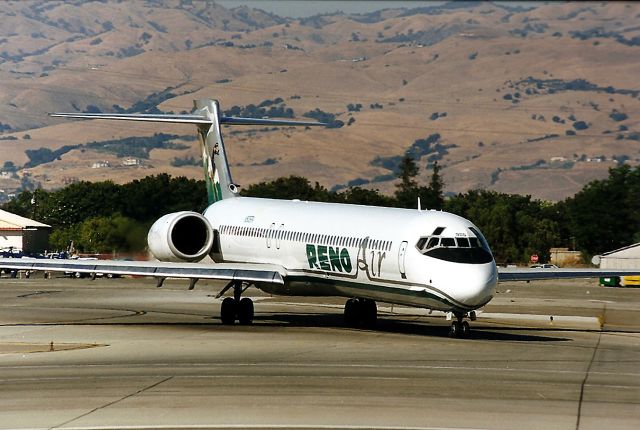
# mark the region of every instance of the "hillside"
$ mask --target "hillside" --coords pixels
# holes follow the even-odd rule
[[[190,127],[59,120],[45,116],[50,111],[81,111],[174,112],[189,111],[195,98],[219,98],[223,109],[253,105],[280,112],[292,109],[296,118],[318,109],[345,123],[342,128],[312,129],[227,129],[226,141],[235,181],[244,185],[291,174],[303,175],[330,188],[357,185],[393,192],[393,169],[406,150],[418,157],[425,182],[430,164],[437,160],[442,167],[448,193],[481,188],[558,200],[573,194],[590,180],[606,177],[608,168],[622,162],[637,164],[640,160],[640,25],[640,6],[634,3],[542,3],[530,9],[485,3],[459,3],[411,10],[398,9],[358,15],[332,14],[294,20],[243,7],[228,9],[210,2],[156,0],[146,2],[24,1],[4,3],[0,15],[0,162],[12,162],[19,171],[3,173],[1,185],[4,198],[20,187],[56,188],[73,181],[111,179],[119,183],[161,172],[200,178],[198,144]],[[112,142],[134,136],[141,137],[142,152],[125,152],[128,141]],[[160,132],[177,136],[158,142],[150,137]],[[122,162],[133,156],[137,161],[126,167]]]

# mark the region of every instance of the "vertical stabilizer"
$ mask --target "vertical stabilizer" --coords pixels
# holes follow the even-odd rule
[[[220,127],[220,111],[219,104],[216,100],[206,99],[194,101],[195,110],[193,114],[205,117],[212,122],[209,124],[202,124],[198,125],[202,154],[202,158],[208,197],[208,203],[211,204],[224,199],[236,197],[238,193],[237,187],[232,180]]]

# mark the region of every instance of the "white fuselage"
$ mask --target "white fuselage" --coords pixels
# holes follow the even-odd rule
[[[478,230],[469,220],[446,212],[429,211],[301,201],[291,201],[240,197],[220,201],[211,205],[204,214],[218,236],[212,255],[215,261],[278,264],[286,271],[285,286],[256,285],[270,293],[288,295],[333,295],[367,298],[386,302],[446,311],[464,312],[482,307],[492,298],[497,282],[497,269],[489,250],[451,247],[438,247],[428,254],[422,247],[435,232],[436,239],[453,243],[485,242]],[[483,255],[479,260],[469,256],[475,252]]]

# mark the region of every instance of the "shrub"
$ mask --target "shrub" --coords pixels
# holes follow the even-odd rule
[[[608,115],[615,121],[618,122],[628,119],[628,115],[626,113],[620,112],[615,109]]]
[[[582,121],[577,121],[573,123],[573,127],[577,130],[584,130],[589,128],[589,127],[586,122]]]

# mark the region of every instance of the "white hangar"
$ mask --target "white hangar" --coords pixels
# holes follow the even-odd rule
[[[6,250],[11,249],[28,253],[38,253],[43,252],[47,249],[50,230],[51,226],[2,210],[0,210],[0,250]]]
[[[604,253],[602,255],[594,256],[592,262],[603,269],[640,269],[640,243],[636,243],[622,248]]]

